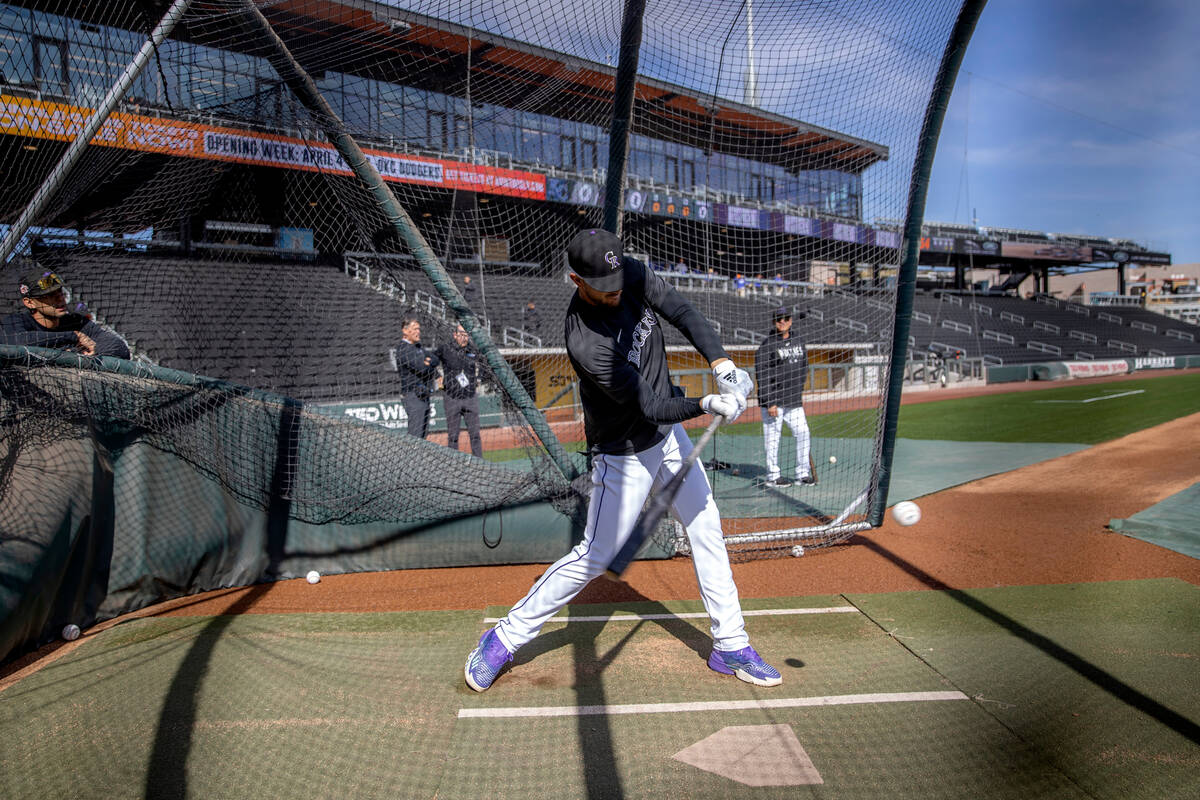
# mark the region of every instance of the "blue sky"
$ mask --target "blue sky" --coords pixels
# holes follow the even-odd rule
[[[925,219],[1002,227],[1125,238],[1171,253],[1176,263],[1200,262],[1200,18],[1200,0],[992,0],[984,10],[966,54],[944,124],[926,207]],[[895,157],[872,168],[863,186],[878,199],[865,208],[866,219],[902,217],[912,143],[919,126],[927,78],[941,51],[921,41],[935,32],[923,15],[947,15],[951,0],[933,0],[914,9],[908,0],[754,0],[761,106],[783,115],[883,143]],[[745,0],[649,0],[640,69],[645,74],[740,100],[744,69]],[[393,3],[605,63],[615,56],[622,3],[605,0],[496,0],[487,4],[452,0],[389,0]]]
[[[973,208],[980,225],[1123,237],[1172,253],[1175,263],[1200,263],[1200,2],[1191,0],[993,0],[985,8],[963,62],[941,135],[924,216],[927,220],[971,222]]]

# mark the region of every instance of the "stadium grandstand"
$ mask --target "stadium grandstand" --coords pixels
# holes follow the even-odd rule
[[[64,198],[53,222],[26,233],[34,256],[66,274],[81,301],[127,340],[137,359],[308,400],[334,402],[378,398],[400,306],[415,307],[444,323],[449,313],[427,277],[378,230],[365,232],[328,224],[338,204],[292,143],[303,139],[301,110],[267,60],[197,27],[165,42],[117,108],[153,135],[121,142],[138,160],[95,193]],[[421,189],[416,224],[453,274],[475,277],[481,321],[507,355],[531,366],[520,371],[539,401],[548,400],[552,382],[538,379],[535,353],[562,348],[561,331],[524,331],[519,311],[533,298],[547,320],[559,319],[570,292],[560,277],[562,238],[602,202],[610,141],[603,125],[581,121],[580,105],[604,106],[599,89],[615,73],[612,67],[382,3],[272,3],[264,10],[302,61],[320,59],[318,86],[360,141],[395,173],[387,178]],[[835,362],[879,352],[887,317],[880,313],[899,261],[900,223],[863,220],[863,173],[889,158],[888,146],[731,100],[714,104],[701,92],[645,76],[639,80],[624,199],[624,230],[630,248],[677,283],[720,327],[730,345],[751,349],[761,338],[770,308],[784,302],[805,314],[805,335]],[[910,346],[957,349],[984,365],[1037,360],[1173,354],[1189,348],[1195,331],[1165,320],[1090,310],[1063,320],[1047,290],[1050,277],[1066,269],[1110,267],[1121,276],[1117,294],[1124,296],[1127,267],[1170,263],[1170,257],[1122,239],[927,222],[920,246],[922,275]],[[8,115],[0,146],[13,186],[4,215],[12,219],[42,174],[21,164],[61,150],[61,134],[41,123],[98,98],[133,57],[142,39],[102,5],[52,2],[0,6],[0,26],[6,39],[2,89]],[[1027,276],[1040,303],[1009,309],[993,296],[961,303],[953,292],[1019,293]],[[405,69],[366,69],[399,40]],[[292,314],[260,314],[239,299],[253,286],[260,302]],[[164,183],[186,171],[187,196],[173,195]],[[989,287],[967,277],[985,269],[998,275]],[[112,197],[130,198],[114,220]],[[323,46],[331,37],[344,44],[335,55]]]
[[[526,18],[502,3],[487,13],[436,0],[399,6],[367,0],[314,0],[118,3],[34,0],[1,6],[0,165],[9,188],[0,204],[4,255],[29,255],[68,281],[73,306],[125,339],[139,369],[167,370],[269,395],[326,418],[406,427],[394,355],[404,314],[419,314],[423,346],[434,350],[461,321],[481,353],[486,450],[525,447],[553,464],[530,467],[529,480],[560,496],[580,469],[572,454],[584,439],[574,376],[565,355],[561,321],[571,294],[562,247],[576,230],[617,220],[627,250],[676,287],[714,324],[731,356],[749,368],[779,306],[791,308],[808,351],[810,397],[883,404],[895,351],[906,353],[913,381],[946,356],[958,378],[987,380],[1045,362],[1162,363],[1200,353],[1192,325],[1132,307],[1097,307],[1052,296],[1049,281],[1066,270],[1148,268],[1171,260],[1131,241],[941,223],[924,224],[908,339],[894,342],[910,183],[940,43],[897,51],[860,42],[871,75],[922,74],[905,91],[816,64],[806,75],[787,59],[789,28],[805,27],[818,43],[840,34],[840,16],[817,9],[763,8],[751,23],[741,4],[719,5],[681,31],[667,5],[647,10],[643,63],[621,78],[619,8],[593,24],[614,34],[607,46],[571,40],[545,14]],[[851,438],[862,451],[861,484],[823,487],[825,502],[771,514],[859,520],[874,489],[884,420],[863,420]],[[664,326],[673,376],[694,397],[712,390],[709,370],[682,335]],[[898,11],[894,23],[922,42],[918,22]],[[929,14],[950,19],[952,3],[932,2]],[[417,464],[437,455],[411,442]],[[446,430],[437,397],[432,431]],[[630,88],[626,118],[617,97]]]
[[[750,370],[778,307],[791,308],[810,371],[803,402],[837,418],[812,438],[810,457],[837,472],[789,492],[767,487],[757,408],[715,439],[709,464],[732,558],[772,557],[836,543],[883,521],[902,384],[944,361],[959,379],[998,380],[1191,365],[1200,354],[1191,325],[1133,307],[1078,303],[1052,295],[1048,280],[1068,268],[1164,264],[1171,257],[1127,242],[935,224],[920,227],[920,197],[937,137],[929,112],[943,106],[980,5],[948,0],[870,4],[854,10],[788,3],[713,2],[681,14],[673,2],[647,2],[637,25],[627,25],[619,4],[599,4],[580,37],[554,4],[341,0],[149,0],[134,2],[32,1],[0,4],[0,162],[7,189],[0,203],[3,275],[19,314],[17,267],[30,258],[67,281],[71,308],[125,339],[131,360],[0,343],[0,499],[42,496],[40,517],[20,501],[0,505],[0,531],[30,545],[7,597],[20,604],[74,538],[109,548],[113,574],[98,574],[82,620],[115,615],[168,596],[301,574],[301,558],[333,571],[553,560],[578,533],[590,483],[579,391],[565,348],[561,321],[572,294],[563,248],[580,228],[605,227],[712,322],[731,358]],[[462,325],[478,354],[484,454],[451,449],[437,376],[428,437],[410,434],[396,366],[402,321],[417,314],[422,346],[432,354]],[[691,398],[714,391],[711,367],[671,325],[662,325],[672,379]],[[0,647],[32,637],[45,619],[0,626]],[[817,51],[841,41],[854,58],[798,63],[791,53]],[[687,547],[668,521],[651,543],[661,557]]]

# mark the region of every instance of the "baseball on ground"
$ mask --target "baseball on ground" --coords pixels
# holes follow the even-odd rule
[[[78,625],[72,623],[65,626],[62,630],[61,635],[64,640],[69,641],[73,641],[80,637],[81,631]]]
[[[312,570],[307,573],[306,579],[309,584],[316,584],[320,582],[321,576],[319,572],[315,570]]]
[[[918,505],[911,501],[902,501],[892,507],[892,515],[895,521],[902,526],[910,526],[915,524],[921,519],[921,511]]]

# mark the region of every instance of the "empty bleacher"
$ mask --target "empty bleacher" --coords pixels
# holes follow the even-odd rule
[[[339,266],[310,263],[238,263],[114,253],[76,254],[59,267],[81,301],[131,343],[135,354],[166,366],[308,400],[358,400],[395,394],[388,351],[399,342],[400,316],[412,306],[435,324],[453,320],[425,273],[400,260],[375,266],[370,285]],[[1026,300],[1005,296],[921,292],[915,298],[908,346],[915,352],[954,349],[993,364],[1015,364],[1054,360],[1103,359],[1200,353],[1196,327],[1138,308],[1092,308],[1047,298]],[[834,290],[817,295],[754,293],[740,296],[720,284],[680,288],[698,310],[716,324],[726,345],[757,345],[771,328],[771,311],[783,304],[794,310],[794,330],[805,343],[878,346],[890,340],[892,321],[888,294]],[[501,349],[563,348],[562,321],[574,288],[561,273],[552,277],[486,271],[471,271],[477,289],[476,310]],[[537,331],[523,331],[523,310],[531,298],[537,304],[541,325]],[[684,346],[688,342],[670,325],[662,326],[667,345]],[[381,272],[387,274],[387,287],[377,279]],[[424,339],[431,344],[435,334],[431,329]]]

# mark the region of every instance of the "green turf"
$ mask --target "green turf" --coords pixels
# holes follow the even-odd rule
[[[1103,384],[1073,385],[1069,383],[1037,391],[1025,391],[910,404],[901,407],[898,432],[899,438],[961,441],[1026,442],[1097,444],[1200,411],[1200,374],[1181,374]],[[871,430],[878,413],[875,409],[809,416],[810,428],[815,436],[844,437]],[[729,434],[761,436],[761,423],[732,425]],[[1124,393],[1136,393],[1110,399],[1103,398]]]
[[[897,637],[908,649],[976,701],[1014,734],[1044,754],[1093,798],[1194,798],[1200,793],[1200,588],[1174,579],[1093,584],[854,596],[849,599]]]
[[[735,797],[866,800],[875,798],[1190,797],[1197,773],[1194,746],[1145,711],[1153,702],[1193,720],[1198,707],[1196,587],[1160,581],[1093,586],[853,597],[865,612],[746,617],[753,643],[784,673],[783,686],[764,690],[707,670],[708,626],[704,617],[621,622],[610,615],[700,611],[698,602],[573,606],[522,651],[488,694],[472,693],[461,681],[462,661],[486,622],[506,610],[376,614],[312,614],[135,620],[87,638],[80,648],[0,693],[0,781],[4,797],[451,797],[458,798]],[[825,782],[819,786],[749,788],[675,760],[673,754],[731,725],[790,727]],[[959,690],[975,699],[496,719],[459,717],[459,710],[765,700]],[[839,596],[747,600],[745,609],[848,606]],[[1062,652],[1141,694],[1140,706],[1114,696]]]

